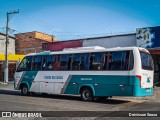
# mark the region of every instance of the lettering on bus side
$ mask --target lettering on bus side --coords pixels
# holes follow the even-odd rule
[[[92,80],[92,78],[80,78],[80,80]]]
[[[44,76],[44,79],[63,79],[63,76]]]

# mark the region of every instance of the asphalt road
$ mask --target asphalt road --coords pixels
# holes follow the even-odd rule
[[[59,95],[45,95],[47,94],[39,95],[25,96],[21,96],[20,91],[17,91],[13,90],[13,86],[12,84],[2,85],[1,83],[0,88],[0,111],[67,111],[94,111],[96,112],[91,114],[96,114],[97,111],[106,111],[106,114],[100,114],[99,116],[95,116],[93,115],[92,119],[104,119],[104,118],[100,116],[105,116],[113,114],[112,112],[117,111],[160,111],[160,99],[153,100],[145,99],[138,99],[118,97],[112,98],[107,101],[103,101],[85,102],[81,101],[80,97],[79,96]],[[120,117],[122,113],[118,113]],[[123,119],[127,119],[129,117],[127,117]],[[119,119],[121,118],[117,118],[115,119]]]

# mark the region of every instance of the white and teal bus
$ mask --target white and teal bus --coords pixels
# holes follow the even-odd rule
[[[134,47],[112,48],[108,49],[101,47],[96,46],[92,47],[85,47],[65,49],[63,51],[51,52],[32,53],[25,56],[18,67],[15,74],[15,90],[21,90],[21,95],[27,95],[30,93],[36,93],[59,94],[64,94],[81,95],[82,100],[87,101],[92,101],[96,97],[106,98],[112,96],[148,96],[153,94],[153,65],[152,58],[148,51],[143,48]]]

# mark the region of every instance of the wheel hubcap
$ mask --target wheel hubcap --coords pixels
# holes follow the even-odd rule
[[[27,92],[27,88],[23,88],[23,93],[26,93]]]
[[[86,89],[83,93],[83,97],[84,99],[88,99],[90,96],[90,92],[87,90]]]

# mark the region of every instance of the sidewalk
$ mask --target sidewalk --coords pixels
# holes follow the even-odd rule
[[[151,96],[147,96],[142,98],[142,100],[148,100],[154,102],[152,101],[156,102],[160,102],[160,86],[155,86],[154,88],[153,95]]]
[[[0,84],[14,84],[14,81],[10,81],[6,83],[7,82],[4,82],[0,81]]]

